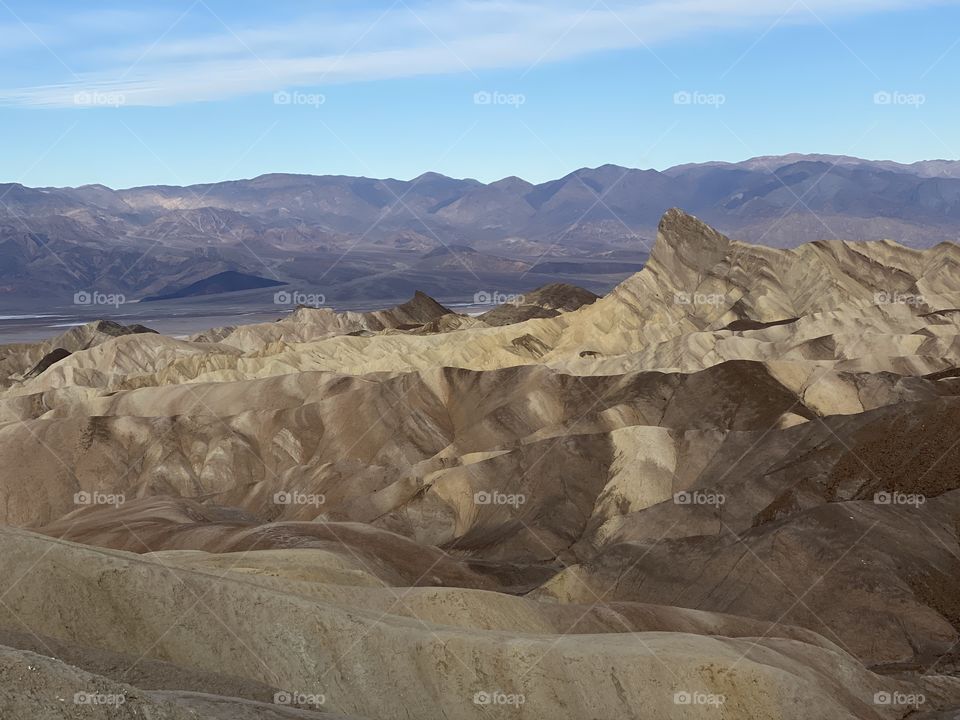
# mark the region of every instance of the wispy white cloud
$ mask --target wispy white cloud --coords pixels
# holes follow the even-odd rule
[[[0,91],[0,104],[54,108],[75,106],[78,93],[106,93],[123,99],[123,104],[156,106],[221,99],[288,88],[416,76],[515,68],[522,72],[530,67],[607,50],[659,45],[699,34],[734,29],[756,29],[758,34],[779,18],[781,23],[826,23],[836,18],[937,4],[956,4],[950,0],[653,0],[455,0],[451,2],[398,1],[379,10],[313,13],[272,27],[247,27],[238,18],[215,15],[202,1],[193,7],[190,16],[156,40],[177,19],[150,17],[151,35],[134,44],[116,44],[117,26],[143,29],[144,24],[124,11],[64,20],[73,29],[86,28],[69,48],[61,42],[49,52],[64,52],[67,64],[75,55],[83,69],[64,77],[62,64],[51,69],[62,73],[47,83]],[[29,43],[31,33],[18,29],[19,42]],[[66,33],[52,27],[48,36],[62,39]]]

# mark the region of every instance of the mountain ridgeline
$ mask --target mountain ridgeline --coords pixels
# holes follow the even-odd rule
[[[15,184],[0,186],[0,289],[5,297],[29,296],[41,280],[49,294],[67,297],[81,289],[109,291],[137,298],[169,295],[227,271],[269,278],[336,299],[402,298],[419,288],[446,299],[486,288],[523,292],[554,281],[570,282],[603,293],[641,267],[653,243],[659,218],[669,207],[682,206],[737,239],[789,248],[810,239],[891,239],[908,246],[927,247],[960,236],[960,162],[934,161],[909,165],[830,156],[787,156],[674,167],[664,171],[630,169],[611,165],[577,171],[557,180],[535,184],[513,177],[487,184],[430,173],[408,181],[357,177],[274,174],[250,179],[182,187],[154,186],[115,190],[99,185],[34,189]]]

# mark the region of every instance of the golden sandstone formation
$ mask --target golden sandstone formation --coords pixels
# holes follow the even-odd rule
[[[819,242],[781,251],[732,241],[680,210],[665,214],[648,266],[599,301],[574,288],[555,287],[482,318],[456,315],[423,294],[391,310],[361,314],[302,308],[276,323],[214,329],[184,341],[103,322],[75,329],[49,342],[0,348],[0,718],[368,718],[372,720],[507,718],[619,720],[623,718],[895,719],[952,717],[960,701],[960,252],[953,243],[920,252],[892,243]]]

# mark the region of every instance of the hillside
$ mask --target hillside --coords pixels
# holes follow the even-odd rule
[[[691,215],[673,208],[662,216],[647,265],[600,299],[575,286],[549,285],[485,318],[457,314],[422,292],[399,306],[365,314],[302,307],[278,322],[215,329],[186,341],[112,326],[78,328],[48,343],[3,347],[0,404],[0,575],[11,579],[0,604],[0,709],[31,707],[56,718],[61,696],[92,688],[129,694],[130,702],[116,717],[267,717],[470,720],[489,717],[625,718],[708,718],[892,720],[949,718],[960,709],[960,298],[960,248],[949,242],[920,251],[892,242],[817,241],[782,250],[735,241]],[[41,369],[36,365],[58,346],[69,352]],[[288,692],[304,700],[297,709],[275,699]]]
[[[100,185],[75,188],[30,188],[14,184],[0,185],[0,299],[11,301],[42,282],[51,297],[69,298],[82,289],[124,294],[131,299],[169,294],[228,272],[271,278],[334,300],[397,300],[419,289],[444,298],[468,297],[485,287],[521,293],[551,282],[565,282],[603,293],[642,267],[653,245],[659,219],[669,207],[682,206],[735,239],[791,248],[808,240],[890,240],[912,247],[928,247],[960,237],[960,173],[957,162],[936,160],[909,165],[822,155],[755,158],[741,163],[703,163],[655,171],[609,165],[579,169],[559,179],[537,184],[510,177],[490,184],[427,173],[411,180],[281,174],[184,187],[158,186],[113,190]]]

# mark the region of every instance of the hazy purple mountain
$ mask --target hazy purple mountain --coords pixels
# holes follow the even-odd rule
[[[608,259],[587,269],[601,286],[614,281],[609,260],[624,262],[624,271],[642,261],[653,239],[659,218],[668,207],[680,206],[736,238],[784,247],[815,239],[891,239],[921,248],[960,236],[960,161],[936,160],[907,164],[817,154],[756,158],[738,163],[716,162],[679,166],[663,171],[630,169],[612,165],[580,169],[556,180],[535,185],[514,176],[489,184],[428,173],[409,181],[355,177],[272,174],[251,179],[190,186],[152,186],[115,190],[99,185],[70,188],[29,188],[16,184],[0,185],[0,292],[22,297],[43,292],[68,295],[78,289],[104,287],[139,298],[170,287],[181,287],[228,270],[322,286],[329,296],[359,297],[383,287],[407,296],[412,286],[426,282],[437,292],[495,282],[511,288],[511,272],[536,286],[562,278],[542,271]],[[583,270],[568,275],[584,283]],[[449,277],[431,277],[441,270]]]

